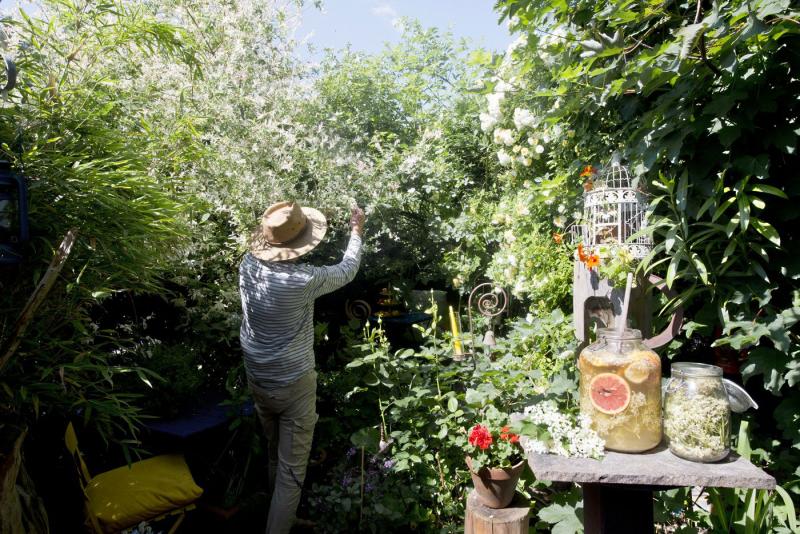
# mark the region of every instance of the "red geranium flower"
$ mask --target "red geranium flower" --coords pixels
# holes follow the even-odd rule
[[[519,438],[517,435],[509,432],[509,426],[504,426],[501,430],[500,439],[508,441],[512,443],[518,442]]]
[[[503,468],[513,466],[523,455],[519,443],[519,436],[513,433],[512,429],[514,425],[509,421],[509,417],[495,410],[488,413],[489,420],[475,425],[466,429],[467,439],[463,446],[471,469],[476,473],[486,467],[498,467]]]
[[[484,450],[486,449],[491,445],[493,440],[490,432],[484,425],[475,425],[471,431],[468,439],[470,444]]]

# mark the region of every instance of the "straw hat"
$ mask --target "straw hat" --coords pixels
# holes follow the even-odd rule
[[[288,260],[296,258],[312,250],[321,242],[327,232],[327,222],[325,216],[319,211],[313,208],[303,207],[298,202],[280,202],[269,207],[262,216],[260,224],[251,235],[250,242],[250,253],[257,258],[266,261],[275,262]]]

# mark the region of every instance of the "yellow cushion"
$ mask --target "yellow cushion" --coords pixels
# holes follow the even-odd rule
[[[119,531],[145,520],[156,517],[166,512],[181,508],[195,501],[202,495],[203,491],[194,481],[183,455],[161,455],[99,474],[91,479],[86,489],[88,513],[95,517],[105,532]]]

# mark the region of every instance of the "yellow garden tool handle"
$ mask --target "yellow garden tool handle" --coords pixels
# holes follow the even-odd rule
[[[650,338],[644,340],[644,344],[652,349],[658,348],[667,344],[679,334],[683,318],[683,306],[677,308],[673,314],[669,324],[662,332]],[[651,273],[648,277],[648,281],[666,296],[670,299],[675,298],[676,294],[672,289],[668,288],[664,279]]]

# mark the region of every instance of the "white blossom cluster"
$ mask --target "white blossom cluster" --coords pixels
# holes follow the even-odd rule
[[[502,105],[508,93],[525,88],[525,81],[512,76],[506,81],[501,76],[497,76],[492,80],[495,84],[493,92],[486,96],[487,104],[487,109],[479,115],[481,129],[485,132],[492,132],[493,142],[501,147],[497,153],[498,160],[502,166],[511,167],[516,163],[524,167],[529,167],[535,159],[539,159],[545,148],[540,140],[541,136],[534,134],[526,135],[525,131],[529,131],[539,126],[540,120],[531,110],[521,107],[514,107],[512,114],[513,128],[497,127],[504,121]],[[513,67],[515,52],[527,44],[527,38],[521,36],[509,46],[504,57],[500,72],[508,71]],[[524,145],[527,139],[528,146]]]
[[[486,96],[487,104],[486,110],[479,115],[482,130],[487,133],[491,133],[494,143],[498,145],[497,156],[499,163],[505,167],[528,168],[545,153],[551,143],[567,144],[565,137],[572,137],[575,132],[571,130],[564,132],[562,126],[558,124],[547,125],[544,119],[550,108],[557,109],[561,106],[561,99],[557,97],[551,101],[542,101],[544,108],[538,110],[508,103],[515,92],[523,95],[529,81],[517,75],[521,49],[528,50],[533,43],[540,59],[547,65],[552,65],[559,54],[572,47],[574,39],[572,29],[560,25],[550,31],[549,27],[537,31],[535,37],[522,34],[514,41],[508,47],[496,75],[491,80],[494,84],[494,91]]]
[[[137,66],[138,76],[119,76],[121,83],[135,87],[149,103],[145,120],[166,139],[179,135],[183,119],[202,125],[202,155],[176,172],[198,178],[205,186],[197,193],[213,206],[213,210],[229,218],[234,228],[232,238],[244,245],[255,216],[271,203],[284,198],[298,197],[330,207],[349,204],[341,192],[349,191],[365,177],[374,175],[374,161],[353,146],[370,139],[342,139],[332,126],[340,119],[335,114],[310,128],[301,116],[307,102],[315,97],[308,64],[301,62],[295,52],[298,43],[293,37],[300,22],[300,10],[293,0],[241,0],[232,3],[219,0],[134,0],[153,9],[157,17],[183,28],[198,47],[201,76],[196,76],[187,68],[158,53]],[[300,179],[309,167],[325,178],[306,188],[307,179]],[[109,58],[110,63],[116,61],[121,72],[132,70],[125,62]],[[378,190],[357,191],[364,197],[379,195]],[[415,162],[410,159],[404,168],[414,167]],[[164,169],[154,168],[153,173],[164,174]]]
[[[555,64],[557,52],[570,38],[564,26],[560,25],[551,31],[544,30],[540,33],[537,49],[537,53],[539,57],[546,65],[551,66]]]
[[[531,256],[530,239],[520,239],[521,236],[530,236],[529,220],[531,213],[530,208],[535,202],[535,196],[529,191],[523,189],[516,196],[501,200],[497,205],[490,222],[496,229],[499,239],[499,246],[492,258],[486,272],[490,278],[510,288],[513,295],[519,297],[525,296],[534,298],[539,294],[549,292],[551,284],[560,283],[552,277],[548,268],[543,268],[541,262],[548,263],[542,256]],[[550,240],[549,234],[545,239]]]
[[[547,442],[535,439],[526,439],[525,448],[527,452],[544,454],[548,453],[574,457],[597,458],[603,455],[604,447],[604,442],[591,427],[589,418],[585,416],[579,416],[576,423],[570,416],[560,411],[555,401],[544,401],[525,408],[524,412],[529,422],[542,427],[550,434],[551,440]]]

